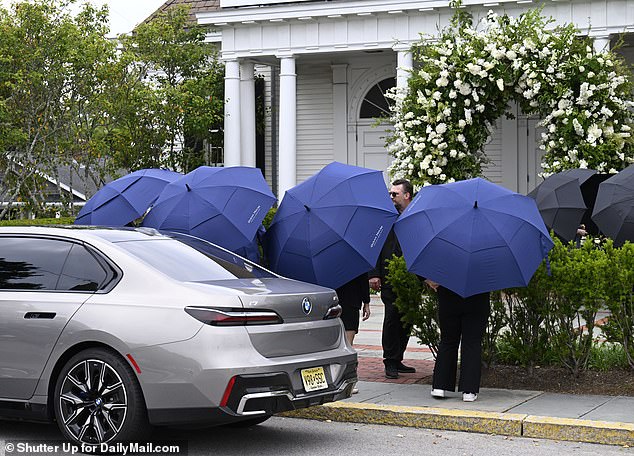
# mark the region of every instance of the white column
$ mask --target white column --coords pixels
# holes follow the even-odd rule
[[[279,169],[278,200],[282,199],[286,191],[296,185],[296,83],[295,60],[294,56],[285,56],[280,58],[280,88],[279,119]]]
[[[595,52],[599,53],[610,50],[610,36],[608,35],[603,35],[601,36],[594,36],[593,39],[593,45]]]
[[[406,89],[408,85],[408,80],[410,76],[410,73],[413,67],[413,57],[410,51],[408,46],[408,48],[397,48],[397,69],[397,88],[402,89]]]
[[[255,93],[254,64],[243,60],[240,64],[240,87],[241,91],[240,95],[241,129],[241,164],[245,166],[255,167],[256,163],[255,113]]]
[[[348,108],[347,101],[348,96],[347,91],[348,84],[347,79],[347,64],[331,64],[333,81],[333,110],[334,118],[333,131],[334,159],[342,163],[357,165],[356,157],[348,157],[347,120],[347,112]]]
[[[231,166],[239,166],[241,162],[240,103],[240,84],[239,63],[237,59],[225,60],[225,94],[224,117],[224,164],[226,167]]]

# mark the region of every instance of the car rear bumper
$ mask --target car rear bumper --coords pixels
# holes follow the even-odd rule
[[[308,393],[293,389],[291,380],[286,372],[281,372],[262,374],[238,375],[234,377],[233,385],[228,392],[228,396],[225,405],[219,407],[203,408],[152,409],[148,410],[149,421],[154,425],[204,425],[225,424],[286,411],[304,408],[344,399],[351,396],[353,388],[357,381],[357,361],[347,364],[342,376],[337,384],[330,385],[327,389]]]

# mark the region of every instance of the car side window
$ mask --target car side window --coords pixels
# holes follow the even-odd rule
[[[57,290],[72,291],[95,291],[99,290],[108,277],[108,274],[94,256],[83,246],[75,244],[68,255],[59,280],[57,284]]]
[[[71,243],[48,239],[25,237],[0,237],[0,289],[43,290],[55,290],[64,264],[72,246]]]

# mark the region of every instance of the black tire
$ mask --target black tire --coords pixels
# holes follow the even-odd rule
[[[122,442],[145,439],[152,430],[148,422],[147,412],[140,386],[132,369],[118,354],[105,349],[94,348],[82,351],[71,358],[62,369],[56,381],[53,397],[55,417],[59,428],[66,438],[76,443],[97,444],[104,442]]]
[[[233,422],[224,425],[228,427],[239,428],[245,428],[257,425],[262,423],[269,419],[273,415],[265,415]]]

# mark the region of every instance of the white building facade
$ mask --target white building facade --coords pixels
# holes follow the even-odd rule
[[[453,14],[448,1],[373,0],[303,1],[285,2],[278,0],[220,0],[220,7],[196,14],[199,24],[210,26],[209,41],[221,41],[221,55],[226,65],[224,151],[225,165],[255,165],[256,147],[254,71],[265,77],[265,109],[264,175],[280,198],[286,190],[309,177],[333,160],[385,171],[391,160],[384,145],[388,124],[377,125],[376,117],[382,113],[387,114],[388,104],[382,93],[389,87],[406,85],[409,72],[414,64],[408,50],[422,35],[432,38],[448,24]],[[490,10],[516,16],[530,8],[543,7],[543,14],[554,19],[554,24],[574,23],[582,33],[591,36],[597,49],[609,48],[611,41],[625,33],[626,45],[621,52],[632,63],[632,48],[627,46],[629,35],[634,29],[634,0],[549,0],[545,1],[515,0],[484,1],[466,0],[462,4],[477,20]],[[501,118],[485,149],[490,161],[485,173],[489,179],[515,191],[526,193],[539,184],[540,160],[537,119],[524,116],[511,106],[517,115],[514,119]]]

